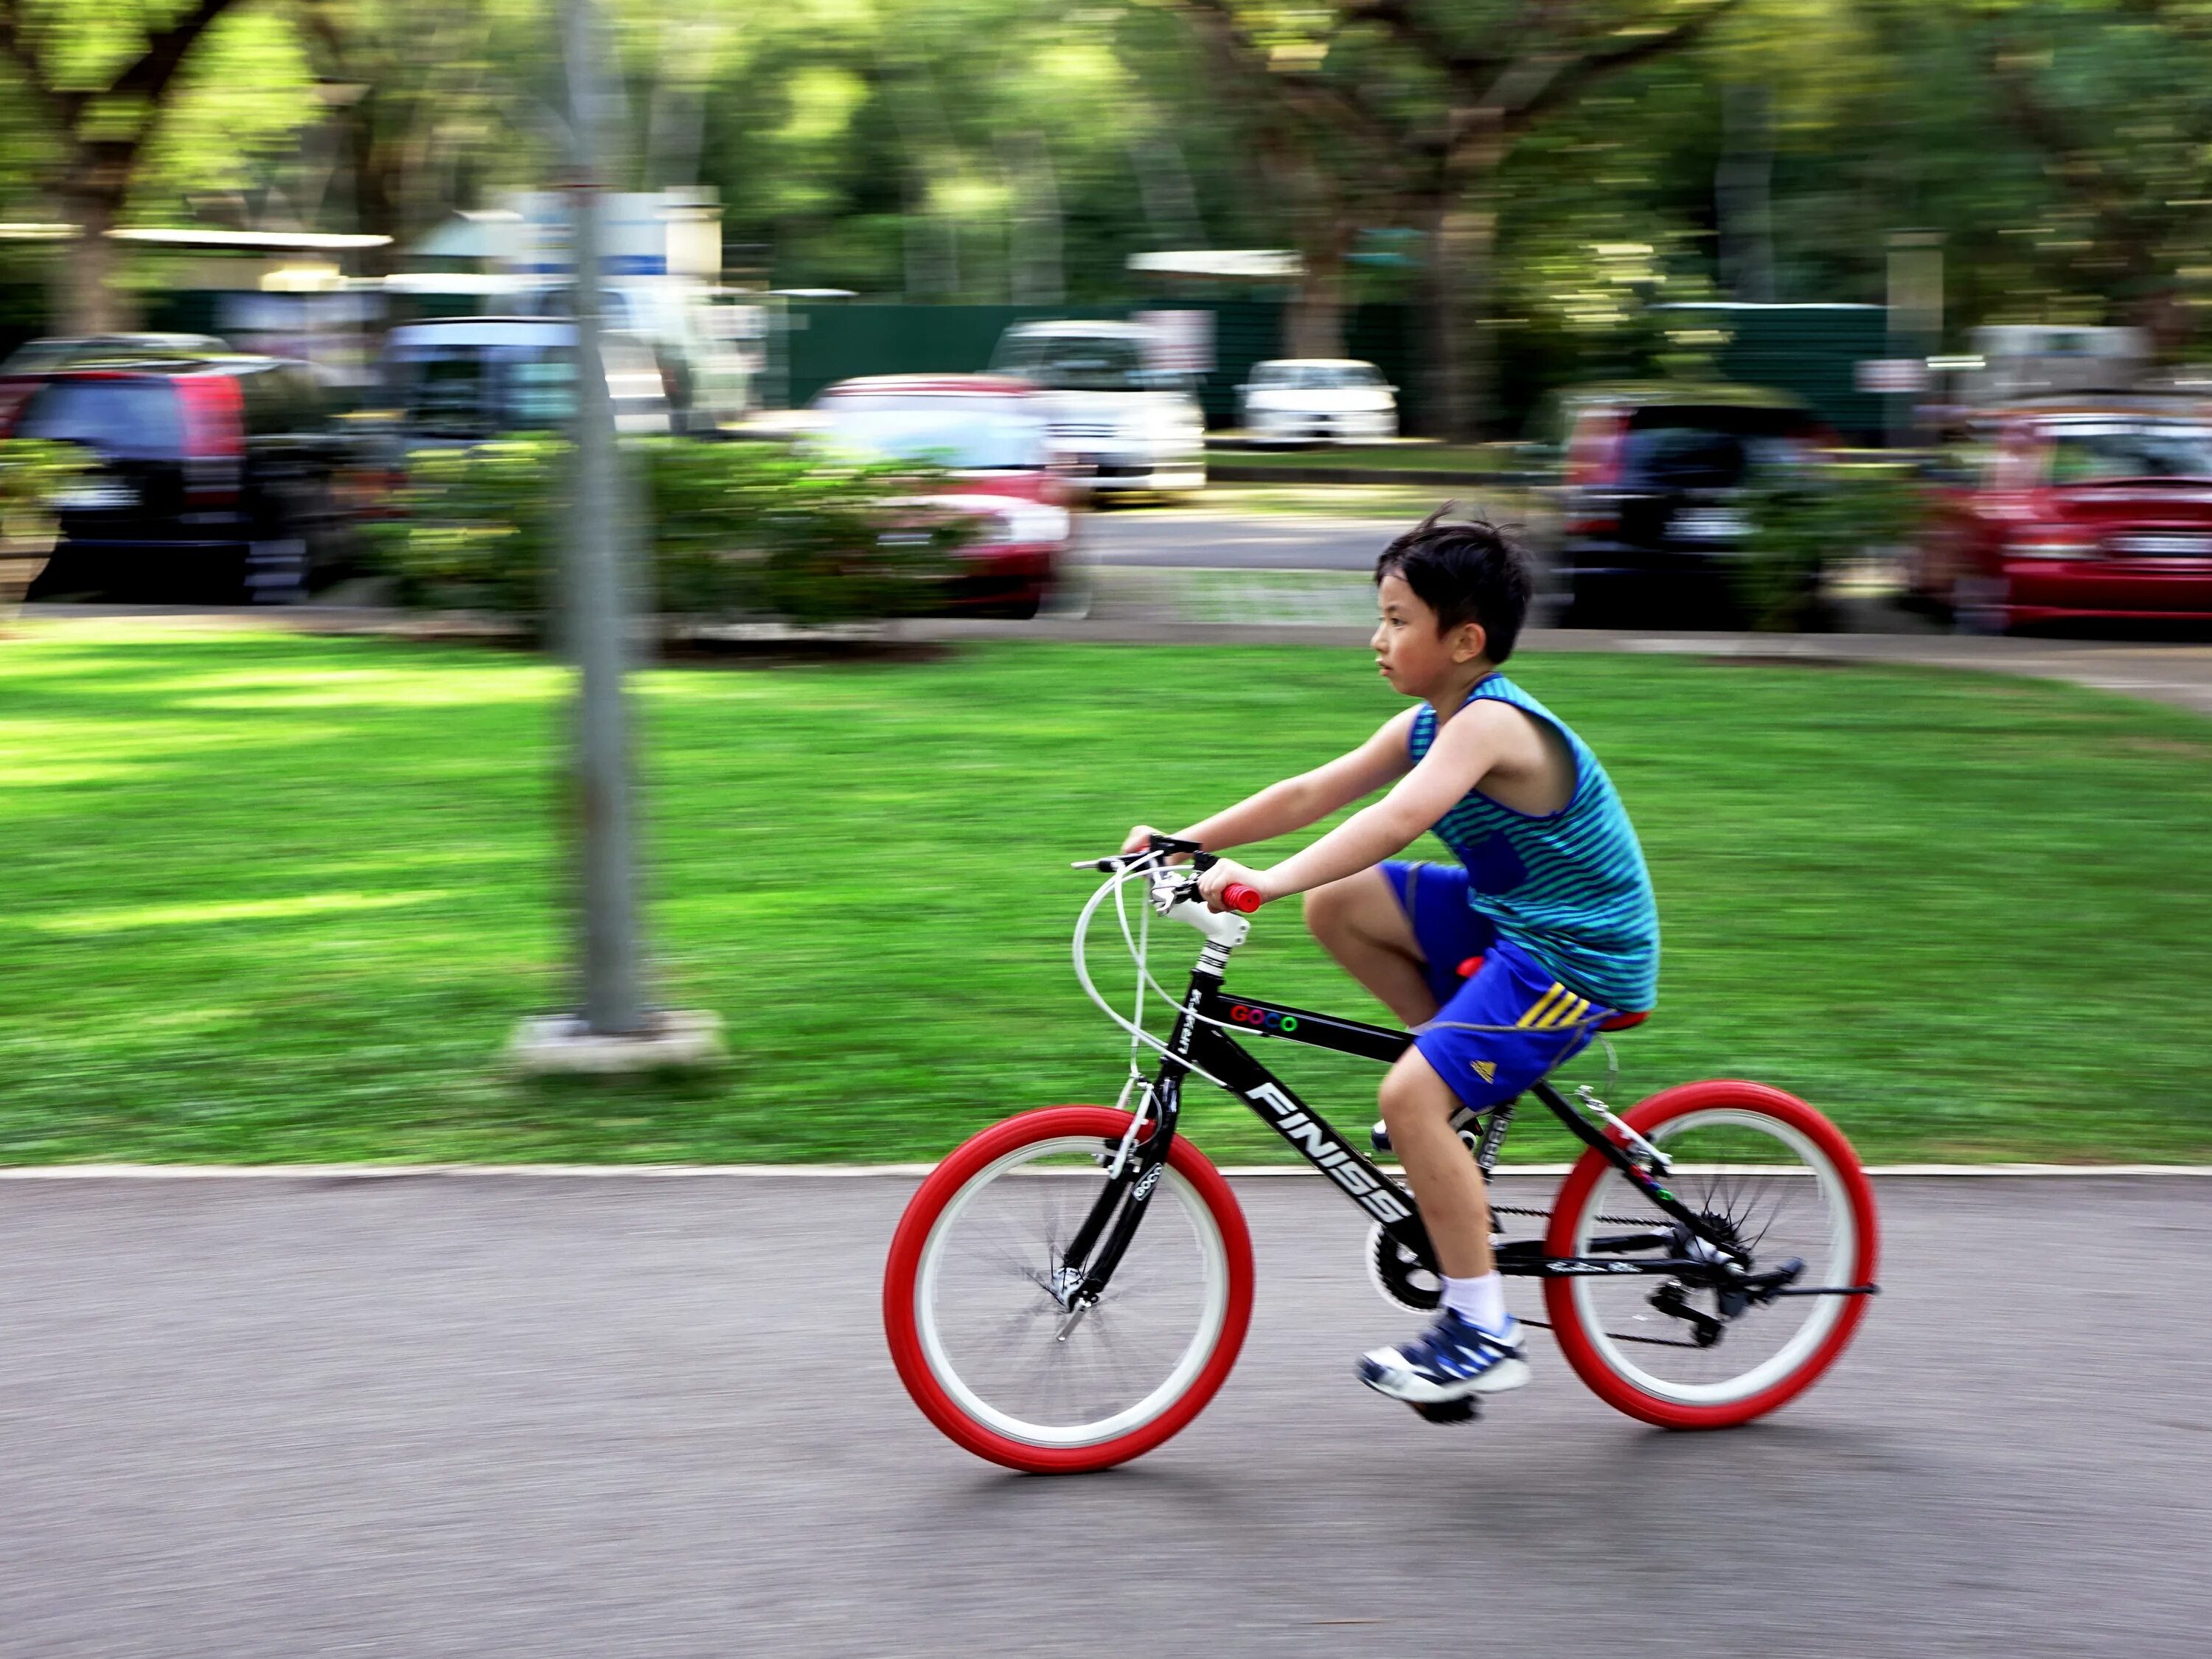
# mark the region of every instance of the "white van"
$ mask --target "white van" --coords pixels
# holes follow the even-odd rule
[[[554,319],[479,317],[428,320],[394,327],[386,336],[380,360],[380,382],[404,448],[476,443],[519,431],[564,429],[574,417],[575,331],[572,322]],[[632,336],[608,332],[600,336],[602,359],[618,431],[626,434],[665,434],[673,428],[662,375],[649,344]]]
[[[1095,494],[1185,492],[1202,489],[1206,482],[1203,414],[1185,374],[1152,367],[1158,342],[1154,331],[1139,325],[1096,321],[1021,323],[1006,331],[991,361],[993,372],[1019,377],[1037,387],[1054,453],[1073,470],[1078,487]]]

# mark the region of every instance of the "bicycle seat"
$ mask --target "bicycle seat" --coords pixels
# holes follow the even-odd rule
[[[1650,1010],[1615,1013],[1600,1024],[1597,1030],[1607,1032],[1621,1031],[1640,1024],[1650,1018]],[[1485,957],[1479,956],[1467,958],[1460,963],[1456,970],[1457,976],[1462,980],[1470,978],[1481,969]]]

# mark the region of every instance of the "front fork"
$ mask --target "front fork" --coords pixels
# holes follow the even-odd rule
[[[1109,1155],[1109,1177],[1066,1249],[1054,1289],[1072,1317],[1061,1328],[1062,1339],[1085,1311],[1097,1303],[1130,1244],[1162,1178],[1179,1118],[1182,1085],[1189,1071],[1183,1060],[1198,1028],[1197,1011],[1205,996],[1219,990],[1228,951],[1211,942],[1204,951],[1157,1073],[1137,1105],[1138,1134],[1124,1157],[1118,1146]]]
[[[1119,1146],[1110,1145],[1098,1155],[1109,1169],[1109,1178],[1064,1252],[1053,1290],[1072,1316],[1060,1333],[1063,1338],[1079,1316],[1097,1303],[1130,1244],[1163,1176],[1180,1110],[1180,1091],[1185,1068],[1169,1060],[1138,1103],[1139,1134],[1124,1158]]]

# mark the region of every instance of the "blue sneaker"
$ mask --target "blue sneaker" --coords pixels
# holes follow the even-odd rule
[[[1503,1331],[1494,1333],[1480,1327],[1447,1308],[1425,1335],[1395,1348],[1377,1349],[1362,1357],[1358,1375],[1366,1385],[1388,1397],[1417,1406],[1441,1403],[1517,1389],[1530,1381],[1519,1323],[1509,1315]]]

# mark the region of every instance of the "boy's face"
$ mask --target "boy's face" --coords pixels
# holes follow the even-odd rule
[[[1378,671],[1393,689],[1407,696],[1425,697],[1448,690],[1469,664],[1480,658],[1487,641],[1480,623],[1468,621],[1439,635],[1435,611],[1395,572],[1383,577],[1376,590],[1380,623],[1370,643],[1376,656]]]

